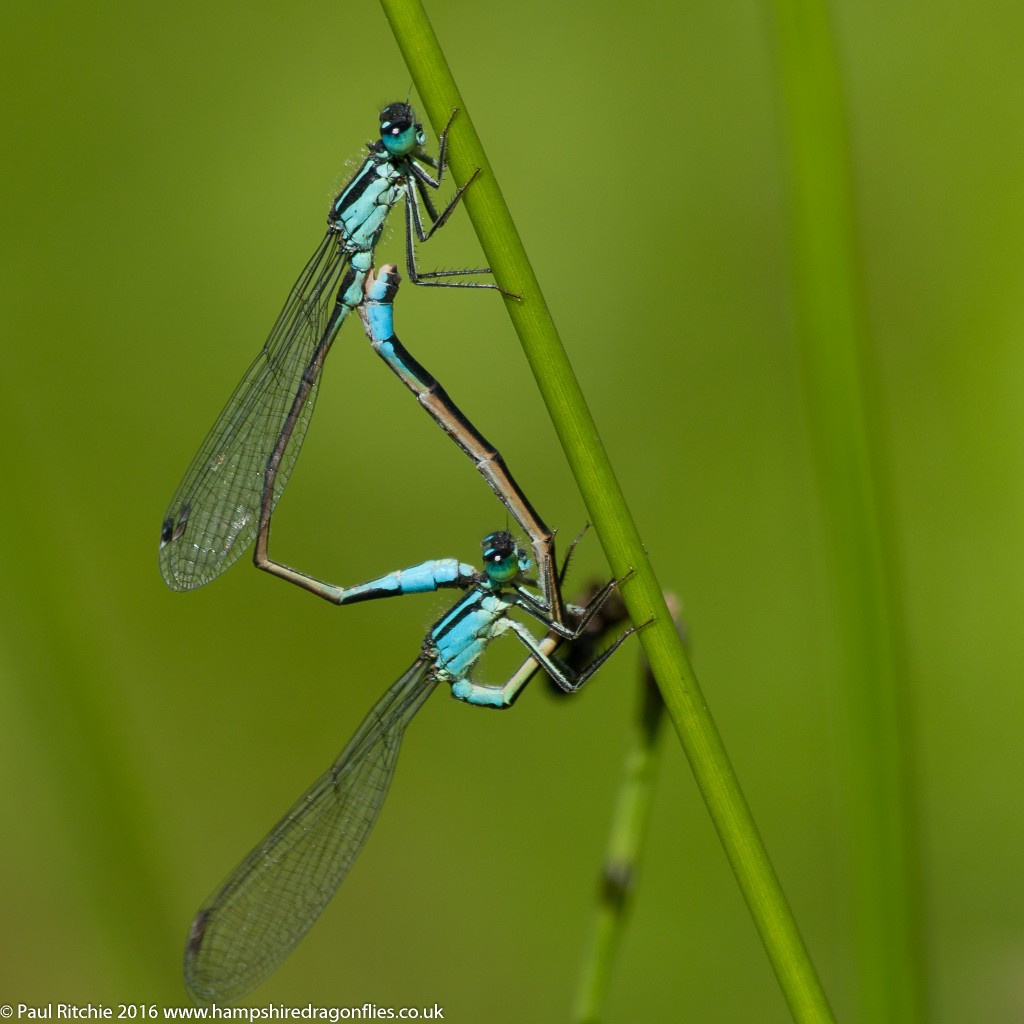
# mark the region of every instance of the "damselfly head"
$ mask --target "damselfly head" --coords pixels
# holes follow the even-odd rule
[[[385,107],[380,114],[380,136],[385,149],[393,156],[407,156],[426,142],[426,135],[421,124],[416,122],[414,109],[407,102],[396,102]]]
[[[530,561],[526,554],[518,545],[508,531],[499,531],[486,536],[482,543],[483,558],[485,573],[493,582],[501,584],[510,582],[530,569]]]

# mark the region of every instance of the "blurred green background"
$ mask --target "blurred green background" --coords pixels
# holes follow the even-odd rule
[[[383,104],[406,95],[410,77],[375,5],[39,4],[8,6],[2,77],[3,500],[0,658],[1,1002],[186,1002],[179,963],[189,919],[208,892],[331,760],[371,703],[409,662],[445,597],[336,609],[240,565],[216,584],[187,597],[170,593],[156,573],[157,531],[169,497],[201,438],[265,336]],[[839,1019],[853,1007],[842,700],[836,685],[836,633],[793,336],[782,136],[770,11],[755,4],[569,8],[526,0],[513,5],[436,4],[430,13],[534,263],[661,580],[684,597],[698,674]],[[1019,57],[1024,8],[988,3],[845,5],[832,11],[847,94],[868,308],[886,393],[919,750],[929,986],[936,1022],[1024,1019],[1021,628],[1024,497],[1024,66]],[[486,715],[435,696],[410,731],[393,794],[364,855],[320,924],[253,1002],[444,1005],[449,1021],[563,1020],[572,993],[632,707],[635,647],[576,700],[554,701],[538,686],[508,715]],[[275,525],[274,555],[333,581],[353,582],[432,556],[477,557],[479,536],[505,522],[488,490],[347,325],[330,359],[314,425]],[[613,1020],[786,1021],[788,1014],[673,736],[667,736],[647,859],[610,1000]],[[401,336],[501,449],[546,519],[571,535],[585,518],[500,301],[405,288],[398,313]],[[479,252],[463,215],[422,252],[423,267],[472,264]],[[608,572],[592,539],[580,550],[576,580]],[[381,255],[399,257],[402,237],[393,229]]]

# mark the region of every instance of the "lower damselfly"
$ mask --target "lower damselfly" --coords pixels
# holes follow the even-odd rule
[[[417,658],[374,706],[338,758],[206,901],[193,920],[185,951],[184,972],[189,991],[200,1003],[230,1003],[250,991],[278,967],[314,923],[345,878],[370,833],[387,795],[406,727],[438,684],[446,684],[456,699],[481,707],[506,708],[513,704],[539,664],[563,692],[576,692],[635,628],[631,627],[586,665],[573,669],[552,654],[559,639],[550,633],[539,640],[526,625],[510,615],[517,608],[550,629],[553,624],[532,595],[528,556],[507,532],[497,532],[483,540],[483,571],[474,574],[466,594],[428,631]],[[472,670],[492,641],[509,632],[517,636],[530,654],[519,670],[502,684],[477,683],[471,677]],[[568,606],[576,625],[569,639],[582,635],[618,584],[614,580],[601,589],[582,607]],[[452,560],[446,572],[441,560],[405,571],[411,575],[457,575],[465,568]]]
[[[380,139],[368,145],[366,160],[330,206],[327,232],[295,283],[263,347],[204,440],[172,498],[161,527],[160,570],[171,590],[190,590],[210,582],[230,566],[247,550],[284,490],[305,437],[326,357],[338,330],[351,311],[363,301],[364,287],[388,213],[404,198],[406,206],[406,271],[412,283],[438,287],[498,288],[494,283],[446,280],[454,276],[488,273],[488,268],[423,272],[416,265],[414,245],[428,240],[448,218],[470,183],[462,186],[439,213],[426,190],[440,188],[446,164],[447,137],[455,112],[440,135],[437,161],[425,152],[426,135],[408,102],[390,103],[380,114]],[[421,203],[431,224],[425,230]],[[436,178],[425,169],[436,169]]]

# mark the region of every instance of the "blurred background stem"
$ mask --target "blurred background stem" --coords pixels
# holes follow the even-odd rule
[[[597,1024],[604,1016],[616,955],[621,944],[641,864],[650,821],[659,759],[659,738],[665,710],[663,700],[648,666],[644,662],[638,675],[633,717],[603,865],[597,887],[596,907],[583,952],[575,999],[570,1019],[571,1024]],[[608,643],[620,632],[626,616],[624,606],[619,620],[605,612],[607,625],[603,632]],[[679,614],[679,601],[668,593],[665,598],[684,643],[686,636]],[[586,649],[581,653],[589,658],[590,651]]]
[[[803,391],[813,448],[833,585],[833,617],[839,631],[842,660],[834,668],[846,695],[850,777],[849,860],[854,880],[853,902],[858,950],[858,1020],[880,1024],[925,1021],[917,811],[909,727],[909,691],[896,518],[888,485],[886,428],[879,391],[879,371],[868,324],[856,233],[844,94],[827,7],[818,0],[778,0],[774,3],[788,160],[796,328],[803,369]]]
[[[595,910],[583,954],[574,1005],[570,1018],[571,1024],[597,1024],[603,1017],[617,951],[621,943],[647,835],[658,763],[658,740],[665,707],[650,671],[642,671],[638,680],[635,713],[631,723],[629,745],[625,758],[603,865],[598,884]]]

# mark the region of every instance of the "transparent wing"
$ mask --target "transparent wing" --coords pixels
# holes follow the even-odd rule
[[[430,663],[420,658],[387,692],[368,715],[337,760],[238,867],[195,916],[185,954],[185,980],[194,997],[203,1002],[229,1003],[252,989],[278,967],[313,924],[344,879],[367,838],[387,794],[405,728],[433,690],[435,680]]]
[[[209,582],[233,564],[252,543],[257,529],[267,461],[277,442],[304,373],[321,341],[331,344],[323,335],[333,311],[337,287],[349,257],[338,249],[337,236],[329,231],[297,280],[259,356],[247,371],[203,442],[174,495],[161,528],[160,569],[166,584],[174,590],[190,590]],[[273,505],[283,492],[303,441],[316,397],[318,383],[314,382],[280,463],[273,490]]]

